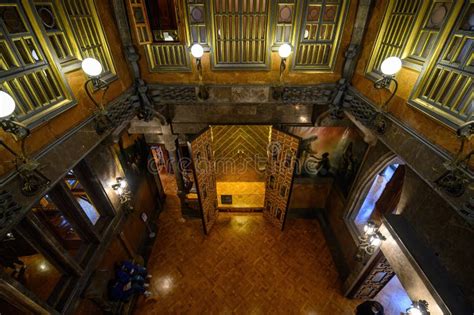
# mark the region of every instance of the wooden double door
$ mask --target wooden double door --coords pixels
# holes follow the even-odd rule
[[[289,201],[291,193],[299,143],[299,138],[278,130],[272,127],[267,153],[266,180],[265,199],[263,213],[264,218],[278,228],[283,229],[287,213]],[[216,185],[216,175],[215,162],[212,143],[212,132],[211,128],[207,128],[188,144],[191,152],[196,188],[201,210],[204,231],[207,235],[211,230],[217,219],[219,214]]]

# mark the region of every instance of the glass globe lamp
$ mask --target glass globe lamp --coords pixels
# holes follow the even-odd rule
[[[399,72],[402,66],[402,62],[400,58],[394,56],[386,58],[382,63],[381,66],[381,70],[383,74],[388,76],[392,76]]]
[[[93,77],[99,77],[103,70],[103,68],[101,64],[97,59],[93,58],[87,58],[83,60],[81,65],[83,70],[88,76]]]
[[[0,118],[4,118],[9,116],[12,115],[16,107],[15,102],[11,95],[3,91],[0,91]]]
[[[194,44],[191,48],[191,53],[193,56],[193,57],[198,59],[202,57],[204,52],[204,51],[203,47],[199,44]]]
[[[279,56],[282,58],[287,58],[291,54],[292,50],[291,46],[289,44],[285,43],[281,45],[278,50]]]

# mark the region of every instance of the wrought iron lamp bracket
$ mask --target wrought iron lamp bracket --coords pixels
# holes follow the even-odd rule
[[[199,81],[198,91],[197,95],[199,99],[203,100],[207,100],[209,97],[209,91],[208,89],[203,82],[203,70],[201,58],[196,58],[196,65],[198,73]]]
[[[0,120],[0,125],[2,129],[6,132],[10,133],[14,138],[17,141],[25,139],[26,137],[30,135],[30,129],[23,124],[17,121],[16,121],[14,116],[12,116],[6,119]]]
[[[370,125],[376,132],[380,134],[384,134],[386,130],[387,124],[386,117],[385,119],[385,114],[387,110],[388,105],[395,95],[398,89],[398,83],[396,79],[395,79],[393,75],[383,75],[382,78],[374,82],[374,88],[379,89],[390,88],[392,82],[394,83],[395,87],[390,96],[380,107],[380,110],[376,112],[370,120]]]
[[[457,130],[457,135],[461,142],[458,151],[452,160],[442,163],[445,170],[442,175],[437,178],[434,182],[447,193],[455,197],[459,197],[463,195],[466,189],[467,184],[472,183],[472,179],[467,174],[471,159],[474,155],[474,150],[470,150],[468,153],[464,154],[466,143],[469,142],[474,134],[474,121],[470,121],[460,126]]]
[[[19,155],[10,147],[2,140],[0,138],[0,145],[2,146],[15,157],[14,162],[16,170],[20,177],[21,184],[20,185],[20,189],[23,195],[28,196],[33,196],[39,191],[46,187],[51,181],[40,171],[42,167],[40,163],[35,160],[28,158],[26,155],[24,147],[24,139],[22,139],[21,148],[22,146],[22,153]]]
[[[96,114],[96,120],[95,118],[96,126],[95,126],[97,134],[101,134],[111,126],[111,121],[107,115],[108,113],[103,104],[104,99],[106,94],[109,87],[109,84],[103,80],[99,77],[91,77],[84,83],[84,88],[89,98],[94,105],[97,109]],[[92,93],[97,90],[103,91],[100,101],[101,102],[97,102]],[[92,84],[92,92],[90,87]]]

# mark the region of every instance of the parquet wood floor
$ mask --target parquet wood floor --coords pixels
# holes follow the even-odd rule
[[[147,299],[143,297],[138,301],[135,314],[335,314],[354,314],[354,309],[359,302],[342,297],[340,289],[341,284],[318,222],[314,220],[288,220],[284,232],[279,231],[265,221],[261,214],[220,214],[218,221],[209,235],[204,237],[200,220],[190,220],[184,221],[181,217],[178,198],[167,188],[167,199],[164,212],[160,216],[158,224],[159,229],[153,251],[148,264],[149,271],[153,276],[149,285],[153,295]]]

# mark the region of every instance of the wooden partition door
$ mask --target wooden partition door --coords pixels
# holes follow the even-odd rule
[[[296,137],[283,132],[272,127],[271,135],[271,139],[268,150],[268,157],[266,171],[266,180],[265,201],[263,213],[264,217],[273,224],[281,229],[283,229],[287,212],[293,181],[294,171],[297,158],[297,153],[300,139]]]
[[[212,146],[212,133],[210,128],[208,128],[189,143],[189,149],[192,157],[194,178],[201,210],[203,226],[205,234],[209,233],[218,216],[215,168],[215,163]]]
[[[355,299],[373,299],[383,288],[392,278],[396,274],[381,251],[379,251],[376,256],[372,261],[369,266],[365,271],[349,294],[349,297]]]

